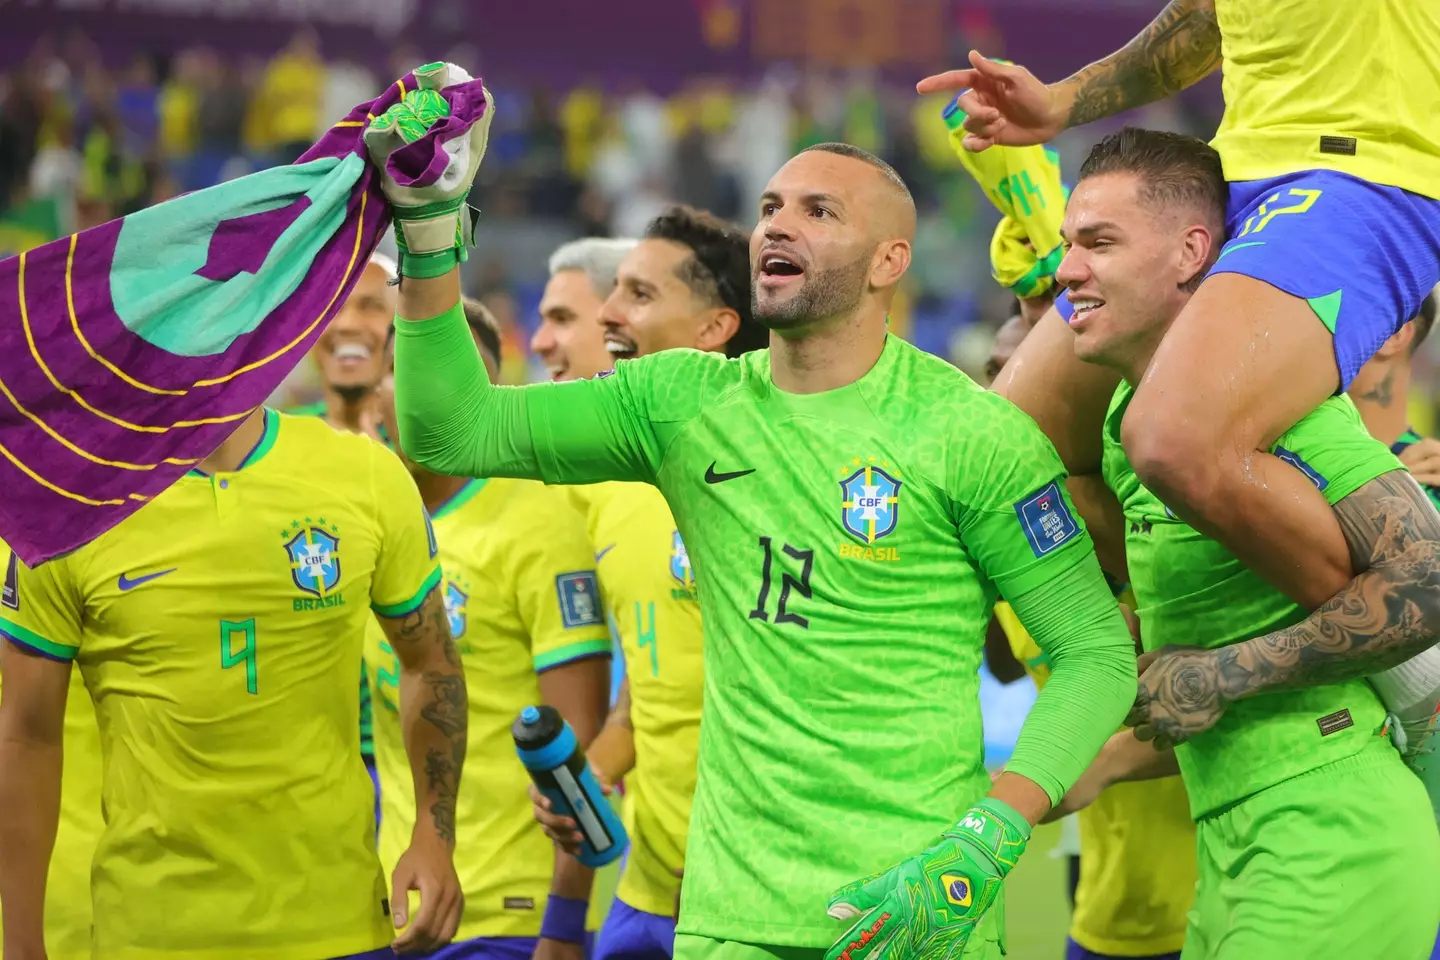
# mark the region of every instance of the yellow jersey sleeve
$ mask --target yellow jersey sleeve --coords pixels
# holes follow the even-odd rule
[[[7,550],[6,571],[3,591],[0,595],[0,632],[13,642],[33,652],[56,660],[73,661],[80,647],[84,617],[84,599],[71,574],[70,557],[53,560],[32,570]]]
[[[432,524],[415,483],[398,457],[376,444],[372,452],[372,482],[382,543],[371,588],[371,605],[376,614],[388,618],[404,617],[418,608],[425,597],[441,580],[437,546]]]
[[[530,640],[535,672],[542,672],[585,657],[611,655],[612,644],[599,591],[594,558],[582,515],[574,510],[562,488],[537,487],[526,509],[544,523],[544,534],[526,538],[513,556],[511,572],[518,613]]]

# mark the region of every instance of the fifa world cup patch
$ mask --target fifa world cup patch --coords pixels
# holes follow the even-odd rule
[[[1035,556],[1042,557],[1070,540],[1079,533],[1080,528],[1069,508],[1057,481],[1052,481],[1041,489],[1015,504],[1016,513],[1025,536]]]
[[[18,556],[12,551],[9,556],[3,587],[3,593],[0,593],[0,604],[12,610],[19,610],[18,577]]]
[[[563,627],[567,629],[603,625],[597,580],[594,571],[580,571],[557,575],[556,586]]]

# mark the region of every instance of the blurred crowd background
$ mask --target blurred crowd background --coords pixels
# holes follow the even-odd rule
[[[960,63],[971,46],[1024,63],[1046,79],[1056,79],[1127,39],[1153,16],[1159,0],[637,0],[605,5],[575,0],[223,0],[0,0],[8,28],[0,47],[0,256],[172,197],[299,156],[334,120],[418,63],[446,58],[485,78],[498,103],[491,144],[472,203],[483,211],[478,246],[467,266],[469,292],[483,298],[505,325],[510,349],[505,378],[517,383],[541,374],[527,350],[550,249],[578,235],[635,235],[667,202],[689,202],[750,227],[764,182],[796,149],[829,139],[853,142],[890,160],[911,185],[921,212],[914,263],[892,322],[897,333],[973,372],[980,368],[993,330],[1013,306],[988,276],[987,245],[997,214],[957,165],[940,114],[945,99],[916,97],[912,83],[932,70]],[[1072,131],[1057,144],[1069,178],[1094,140],[1125,121],[1208,136],[1219,120],[1219,89],[1213,80],[1186,95],[1107,124]],[[1428,354],[1418,374],[1415,426],[1429,433],[1440,379]],[[288,400],[304,400],[314,381],[303,368],[287,384]]]

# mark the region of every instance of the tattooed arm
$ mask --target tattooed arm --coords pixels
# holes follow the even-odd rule
[[[1333,506],[1346,537],[1354,567],[1364,572],[1299,624],[1250,640],[1209,651],[1170,646],[1144,658],[1136,707],[1129,720],[1142,738],[1177,743],[1212,726],[1230,703],[1263,693],[1307,687],[1373,675],[1412,658],[1440,641],[1440,515],[1408,472],[1396,469],[1371,481]]]
[[[461,661],[453,641],[439,586],[435,587],[411,615],[379,620],[401,665],[400,710],[405,745],[413,773],[417,815],[410,845],[394,871],[393,914],[397,928],[403,927],[408,916],[407,890],[419,889],[421,902],[413,923],[396,941],[396,951],[432,950],[452,939],[458,926],[464,901],[451,859],[456,839],[456,800],[466,749],[468,701]]]
[[[1221,37],[1212,0],[1172,0],[1152,22],[1120,50],[1052,86],[1059,107],[1063,108],[1067,126],[1077,126],[1160,100],[1195,83],[1212,73],[1221,64]]]

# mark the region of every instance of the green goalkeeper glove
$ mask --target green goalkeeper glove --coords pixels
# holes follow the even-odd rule
[[[494,116],[493,99],[485,89],[486,108],[481,118],[467,130],[444,143],[445,168],[430,186],[403,186],[395,182],[387,166],[393,152],[420,139],[435,124],[450,116],[450,104],[439,94],[443,88],[472,79],[461,68],[449,63],[432,63],[415,69],[416,89],[406,91],[400,101],[370,122],[363,135],[371,161],[382,172],[382,187],[393,210],[401,276],[421,278],[441,276],[466,259],[473,240],[474,221],[466,207],[466,199],[487,146],[489,128]]]
[[[975,805],[931,847],[884,872],[844,886],[831,897],[828,910],[830,917],[855,921],[826,953],[824,960],[959,960],[977,923],[999,895],[1004,879],[1023,851],[1030,836],[1030,824],[1008,805],[988,797]]]

